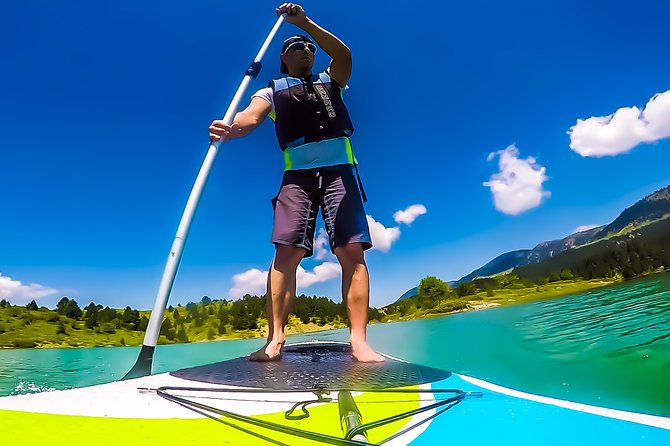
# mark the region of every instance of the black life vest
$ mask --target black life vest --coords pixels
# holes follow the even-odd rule
[[[288,77],[270,81],[273,92],[273,98],[275,110],[270,116],[275,123],[275,129],[279,144],[282,150],[307,143],[321,141],[327,139],[350,136],[354,130],[348,111],[341,97],[341,87],[325,72],[307,79]]]

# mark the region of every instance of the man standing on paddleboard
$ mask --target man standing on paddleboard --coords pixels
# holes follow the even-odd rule
[[[356,164],[349,138],[354,129],[341,95],[350,77],[352,64],[350,49],[335,36],[307,17],[302,7],[293,3],[284,3],[276,9],[278,15],[286,13],[286,21],[303,30],[308,35],[296,35],[284,41],[282,47],[280,72],[288,76],[270,82],[270,86],[255,92],[247,109],[236,114],[233,124],[229,126],[221,120],[214,120],[209,128],[211,142],[246,136],[260,125],[268,115],[275,123],[276,134],[285,159],[285,170],[279,194],[272,200],[274,211],[274,223],[272,238],[276,251],[268,276],[266,306],[269,328],[267,344],[249,356],[249,360],[268,361],[280,359],[285,340],[284,325],[296,293],[296,270],[302,259],[312,255],[317,213],[321,209],[332,253],[338,258],[342,271],[342,292],[350,323],[350,342],[354,359],[366,362],[384,361],[384,357],[372,350],[366,342],[367,315],[369,302],[369,276],[363,252],[372,246],[357,175]],[[318,74],[312,72],[317,45],[332,58],[327,70]]]

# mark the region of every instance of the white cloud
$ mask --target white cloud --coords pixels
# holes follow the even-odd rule
[[[315,260],[333,259],[337,258],[330,252],[330,247],[327,234],[324,228],[320,228],[314,243]]]
[[[245,294],[258,295],[263,295],[265,291],[268,271],[262,271],[258,269],[252,269],[243,273],[237,274],[233,276],[233,282],[234,286],[229,291],[230,296],[237,299],[242,298]]]
[[[570,148],[584,157],[592,157],[615,156],[629,151],[641,143],[651,143],[670,136],[670,90],[653,96],[642,110],[637,107],[627,107],[619,108],[613,115],[592,117],[585,120],[578,119],[576,125],[572,126],[568,132],[571,140]]]
[[[301,266],[298,267],[297,274],[297,288],[307,288],[314,284],[328,281],[338,277],[341,275],[341,269],[339,263],[335,262],[325,262],[316,266],[312,272],[307,271]]]
[[[22,283],[7,276],[3,276],[0,272],[0,299],[8,299],[11,303],[11,299],[27,301],[38,299],[53,295],[59,292],[58,290],[34,283],[27,285],[22,284]]]
[[[601,225],[581,225],[583,226],[579,226],[573,230],[571,234],[575,234],[577,233],[587,231],[598,227]]]
[[[533,156],[523,159],[519,159],[519,151],[515,145],[510,145],[506,149],[489,154],[488,158],[489,162],[499,155],[499,172],[492,175],[488,182],[482,184],[490,188],[493,196],[496,209],[506,214],[517,215],[540,205],[545,198],[551,194],[543,189],[543,184],[548,178],[545,174],[546,168],[538,164]]]
[[[233,280],[234,286],[229,291],[229,295],[236,299],[242,298],[246,294],[256,295],[260,296],[265,295],[268,272],[257,269],[251,269],[246,272],[234,275]],[[307,288],[314,284],[328,281],[340,276],[341,270],[339,263],[335,262],[325,262],[314,267],[313,271],[307,271],[302,266],[298,266],[296,276],[297,284],[297,288]]]
[[[401,233],[399,227],[386,228],[380,223],[376,221],[369,215],[366,215],[369,227],[373,245],[373,249],[381,251],[385,253],[389,251],[393,243],[399,238]]]
[[[394,220],[398,223],[403,223],[409,226],[418,216],[426,214],[427,210],[425,206],[421,204],[416,204],[410,206],[404,210],[400,210],[395,212],[393,216]]]

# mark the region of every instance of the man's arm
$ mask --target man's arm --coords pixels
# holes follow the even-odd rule
[[[299,5],[292,3],[284,3],[276,9],[277,14],[287,13],[286,21],[295,25],[309,34],[314,40],[332,59],[329,69],[329,75],[333,79],[342,87],[346,86],[351,74],[352,64],[352,58],[350,50],[341,40],[331,33],[323,28],[307,17],[303,8]]]
[[[218,141],[222,139],[229,139],[243,137],[255,130],[265,119],[271,111],[271,104],[259,97],[253,97],[248,107],[242,111],[237,113],[235,117],[232,125],[228,126],[221,120],[217,120],[213,121],[209,128],[209,135],[212,142]]]

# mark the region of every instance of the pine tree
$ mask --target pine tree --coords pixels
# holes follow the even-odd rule
[[[226,304],[222,304],[219,308],[218,317],[222,324],[224,325],[229,323],[229,311]]]
[[[131,307],[126,307],[122,316],[122,323],[132,330],[138,330],[140,325],[140,318],[139,311],[129,308]]]
[[[77,303],[74,299],[71,300],[64,296],[57,304],[56,308],[58,313],[70,318],[75,319],[79,319],[82,315],[82,311],[79,307]]]
[[[148,326],[148,318],[144,315],[142,315],[140,321],[139,330],[145,332]]]
[[[172,328],[172,324],[170,319],[166,317],[163,321],[160,329],[159,334],[167,337],[169,332]]]
[[[56,306],[56,309],[59,314],[65,314],[66,308],[69,302],[69,298],[68,298],[64,296],[59,301]]]
[[[186,332],[184,327],[182,326],[181,326],[178,331],[176,335],[176,339],[181,342],[184,343],[188,343],[189,339]]]
[[[90,329],[93,329],[96,325],[97,327],[99,314],[97,307],[91,304],[87,308],[85,319],[85,326]]]

